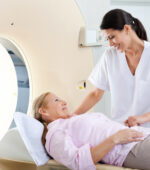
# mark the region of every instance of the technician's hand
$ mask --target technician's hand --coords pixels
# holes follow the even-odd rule
[[[126,126],[132,127],[133,126],[140,126],[141,125],[141,121],[140,116],[129,116],[131,117],[127,117],[129,118],[124,122]]]
[[[123,144],[133,142],[142,141],[143,139],[142,140],[143,135],[142,133],[132,129],[125,129],[118,131],[118,132],[111,136],[113,141],[114,142],[116,143],[114,144]]]

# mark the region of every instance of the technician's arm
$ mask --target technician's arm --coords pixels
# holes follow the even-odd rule
[[[140,123],[142,124],[150,121],[150,112],[148,112],[144,114],[140,116],[139,117]]]
[[[150,122],[150,112],[148,112],[142,115],[136,116],[132,116],[128,117],[128,118],[125,122],[126,125],[130,127],[133,126],[135,126],[140,125],[145,123]]]
[[[100,89],[97,88],[95,89],[91,92],[90,92],[86,98],[85,98],[81,104],[74,112],[74,114],[81,114],[86,112],[94,106],[102,97],[104,93],[104,91]]]

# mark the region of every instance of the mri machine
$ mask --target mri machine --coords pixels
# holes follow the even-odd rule
[[[1,52],[4,51],[3,56],[1,53],[1,68],[4,68],[1,71],[1,106],[0,133],[1,131],[0,142],[0,170],[51,170],[49,169],[63,170],[67,169],[62,165],[53,160],[49,160],[46,165],[37,167],[27,150],[16,126],[8,130],[9,127],[12,121],[18,100],[18,94],[17,79],[10,56],[4,48],[9,47],[9,44],[13,44],[14,47],[19,53],[23,59],[26,66],[29,78],[29,83],[30,85],[27,114],[32,116],[32,103],[35,97],[46,91],[51,91],[69,101],[68,105],[70,110],[74,110],[93,87],[86,80],[93,67],[93,57],[91,48],[80,48],[78,45],[79,32],[80,28],[85,26],[85,24],[81,14],[74,0],[67,0],[63,1],[57,0],[45,0],[44,3],[40,0],[25,1],[13,0],[0,0],[1,3],[0,8],[0,18],[1,24],[0,26]],[[97,170],[113,170],[128,169],[126,168],[122,168],[106,165],[97,164]],[[84,89],[78,88],[84,81]],[[24,103],[23,99],[19,102]]]

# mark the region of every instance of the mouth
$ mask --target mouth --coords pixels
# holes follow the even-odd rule
[[[67,110],[67,107],[63,107],[62,110]]]
[[[120,49],[120,44],[119,44],[114,47],[118,50]]]

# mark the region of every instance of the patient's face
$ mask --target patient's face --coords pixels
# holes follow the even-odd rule
[[[47,104],[46,103],[46,108],[44,108],[45,113],[47,114],[46,116],[47,121],[53,121],[59,118],[69,118],[71,116],[68,111],[67,104],[66,102],[55,95],[55,94],[52,93],[48,95],[45,99]]]

